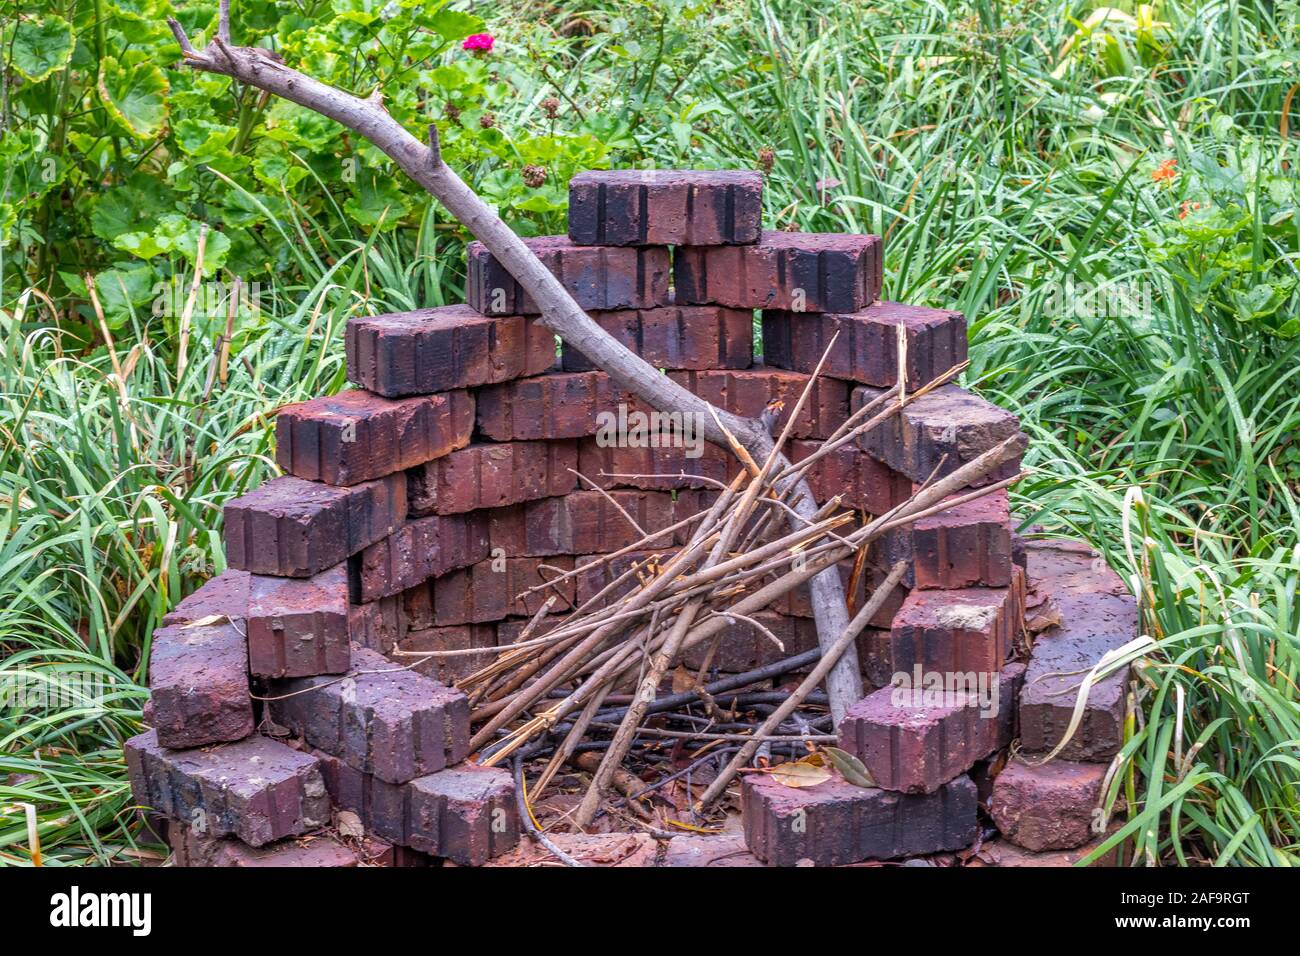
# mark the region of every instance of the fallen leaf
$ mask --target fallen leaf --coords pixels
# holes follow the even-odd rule
[[[365,835],[364,826],[359,816],[350,810],[338,811],[336,829],[343,838],[364,839]]]
[[[818,766],[806,760],[801,760],[794,762],[788,762],[771,768],[769,772],[773,779],[785,786],[793,788],[803,788],[815,786],[826,781],[831,778],[831,772],[823,766]]]
[[[847,781],[856,786],[869,789],[877,789],[878,786],[865,766],[858,758],[840,749],[832,747],[825,747],[824,751],[829,760]]]

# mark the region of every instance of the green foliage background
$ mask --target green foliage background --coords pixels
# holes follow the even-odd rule
[[[1035,440],[1015,503],[1025,524],[1089,538],[1142,596],[1144,628],[1159,645],[1140,665],[1128,738],[1108,797],[1135,862],[1291,865],[1300,831],[1300,658],[1296,594],[1300,581],[1300,388],[1296,141],[1300,14],[1294,0],[1100,5],[1089,0],[856,0],[827,6],[802,0],[467,2],[235,2],[235,42],[260,45],[317,78],[383,101],[414,132],[436,122],[448,160],[524,234],[563,231],[567,178],[578,169],[611,165],[765,168],[769,226],[884,234],[889,298],[961,308],[970,318],[973,362],[965,383],[1018,410]],[[274,472],[270,414],[279,405],[343,387],[341,331],[349,316],[460,300],[464,233],[368,145],[307,111],[184,69],[164,18],[175,14],[198,44],[214,32],[217,4],[140,0],[0,1],[0,676],[57,685],[60,673],[98,673],[110,692],[22,713],[0,708],[0,861],[30,862],[20,802],[36,804],[48,863],[77,865],[138,855],[119,743],[138,728],[150,634],[166,609],[221,567],[220,507]],[[463,51],[463,37],[483,31],[497,38],[490,54]],[[202,240],[204,285],[187,309]]]

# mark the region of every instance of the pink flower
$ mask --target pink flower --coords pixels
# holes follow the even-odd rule
[[[491,51],[495,42],[493,36],[485,33],[469,35],[462,43],[462,48],[467,51],[480,52],[486,53]]]

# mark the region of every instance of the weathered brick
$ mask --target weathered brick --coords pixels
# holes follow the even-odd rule
[[[896,673],[912,674],[918,665],[926,673],[996,673],[1002,669],[1021,625],[1024,604],[1023,581],[1017,574],[1009,587],[1001,588],[972,588],[945,590],[912,590],[895,616],[890,630],[872,635],[864,656],[864,666],[871,681],[877,686],[889,685]]]
[[[579,172],[569,182],[569,236],[575,244],[617,246],[665,245],[714,245],[758,242],[761,232],[763,174],[756,171],[654,170],[603,170]]]
[[[546,558],[527,557],[491,558],[467,568],[438,577],[432,581],[434,624],[440,627],[469,623],[496,621],[509,616],[530,616],[542,608],[547,597],[553,594],[558,598],[551,613],[567,611],[574,605],[574,579],[568,577],[549,590],[527,593],[529,589],[556,578],[573,567],[573,559],[560,555]]]
[[[254,675],[266,677],[296,677],[344,673],[349,667],[352,617],[349,606],[349,583],[345,562],[307,579],[283,578],[259,575],[252,575],[247,623],[248,651],[248,668]]]
[[[773,401],[783,401],[784,409],[777,419],[777,429],[783,428],[809,380],[808,375],[763,367],[756,367],[748,370],[680,371],[670,372],[668,376],[693,393],[718,407],[743,417],[758,418]],[[818,378],[791,434],[795,438],[826,438],[848,418],[849,384],[835,379]]]
[[[655,367],[663,369],[746,369],[753,363],[753,317],[751,311],[711,306],[668,306],[650,310],[631,310],[594,313],[591,317],[609,334]],[[580,350],[565,345],[562,350],[562,367],[567,371],[588,371],[595,367]]]
[[[1098,835],[1093,828],[1098,817],[1093,813],[1102,801],[1103,783],[1108,766],[1104,763],[1082,763],[1054,760],[1042,766],[1030,766],[1014,760],[1006,765],[996,778],[990,803],[991,816],[1005,838],[1018,845],[1032,851],[1069,849],[1082,846]]]
[[[360,599],[368,602],[399,593],[437,575],[484,560],[489,554],[488,516],[497,511],[444,516],[436,515],[410,520],[394,533],[365,549],[360,556],[358,572]]]
[[[333,566],[393,533],[403,521],[406,512],[405,475],[397,474],[382,479],[342,488],[288,476],[278,477],[226,505],[224,538],[229,565],[260,574],[306,578]]]
[[[458,304],[409,312],[351,318],[347,324],[345,339],[348,380],[368,390],[384,396],[423,395],[507,381],[518,377],[539,374],[556,364],[556,348],[554,335],[536,320],[519,315],[485,316],[466,305]]]
[[[635,408],[641,408],[602,372],[581,372],[543,375],[482,389],[478,392],[477,419],[479,431],[492,441],[506,441],[577,438],[597,434],[601,413],[616,414],[620,403]]]
[[[249,594],[249,572],[237,569],[229,569],[209,579],[195,591],[180,601],[163,619],[163,625],[181,624],[216,616],[224,617],[229,621],[242,624],[246,616]]]
[[[544,499],[490,511],[490,546],[512,557],[609,553],[627,547],[643,536],[628,520],[627,514],[646,532],[670,527],[674,521],[674,501],[668,493],[627,490],[616,490],[602,494],[598,491],[577,491],[561,497]],[[672,533],[662,537],[665,547],[672,540]]]
[[[425,628],[409,631],[403,640],[397,644],[396,650],[404,652],[422,652],[460,650],[496,647],[497,627],[492,623]],[[414,670],[449,686],[490,663],[494,655],[482,654],[424,658],[396,657],[397,662],[405,666],[415,662]]]
[[[318,828],[329,821],[330,805],[317,759],[264,736],[254,735],[233,743],[188,750],[162,749],[153,731],[129,739],[123,747],[135,802],[152,808],[177,822],[193,825],[210,837],[234,836],[255,848]]]
[[[633,444],[617,441],[610,443],[601,438],[593,437],[580,440],[577,470],[585,477],[606,489],[621,486],[664,491],[682,488],[716,487],[716,482],[728,482],[742,467],[734,455],[700,438],[689,446],[668,434],[653,433],[646,441]]]
[[[464,865],[479,865],[511,849],[519,839],[519,823],[513,782],[507,770],[463,764],[395,786],[348,766],[341,761],[321,758],[331,796],[337,804],[358,814],[367,828],[382,839]]]
[[[669,250],[662,246],[609,247],[576,245],[566,235],[529,238],[523,241],[561,283],[583,311],[657,308],[669,303]],[[541,309],[511,275],[477,240],[467,248],[466,301],[470,307],[485,315],[536,315]]]
[[[352,604],[349,608],[349,632],[352,642],[362,647],[385,653],[405,637],[408,628],[400,595],[392,595],[362,604]]]
[[[155,630],[150,653],[151,721],[161,745],[170,748],[196,747],[218,742],[239,740],[252,733],[254,726],[249,684],[247,644],[240,623],[221,622],[206,625],[178,624]]]
[[[805,312],[853,313],[864,309],[879,296],[882,276],[882,244],[879,236],[764,231],[758,244],[726,246],[687,246],[676,249],[674,260],[674,282],[676,301],[681,304],[715,304],[734,308],[787,310]]]
[[[355,867],[366,864],[362,854],[338,841],[335,837],[325,833],[282,840],[259,848],[251,847],[234,838],[215,839],[198,835],[184,825],[172,827],[169,834],[174,866],[188,868],[308,867],[321,868]]]
[[[1030,573],[1037,590],[1047,592],[1060,613],[1062,624],[1036,635],[1020,702],[1022,748],[1029,753],[1048,753],[1062,740],[1072,721],[1083,676],[1106,654],[1137,637],[1138,617],[1136,603],[1117,576],[1098,557],[1049,547],[1049,542],[1033,542],[1028,550]],[[1091,684],[1078,727],[1059,755],[1064,760],[1109,760],[1122,746],[1127,667]]]
[[[945,385],[911,402],[901,411],[860,436],[859,443],[866,452],[916,482],[924,482],[934,474],[936,479],[946,476],[1001,442],[1020,433],[1017,416],[955,385]],[[988,484],[1015,475],[1019,469],[1019,459],[1016,455],[972,485]],[[854,411],[880,394],[880,390],[865,386],[853,389],[851,405]]]
[[[981,585],[998,587],[1009,585],[1012,570],[1010,518],[1007,491],[1001,490],[950,508],[890,532],[873,544],[871,556],[880,567],[892,567],[899,559],[908,562],[906,585],[924,589],[949,589]]]
[[[881,515],[909,499],[913,488],[911,480],[861,451],[853,442],[847,442],[818,460],[806,475],[817,502],[824,503],[836,495],[841,496],[842,505],[876,515]],[[822,442],[795,440],[790,443],[789,454],[796,463],[822,448]]]
[[[475,420],[473,397],[466,390],[395,400],[357,389],[282,408],[276,416],[277,462],[286,473],[302,478],[345,486],[382,477],[436,459],[468,444]]]
[[[914,389],[932,380],[967,359],[966,323],[962,313],[881,301],[855,313],[821,313],[766,310],[763,314],[763,355],[765,364],[811,374],[835,337],[823,375],[886,388],[896,386],[899,375],[899,327],[904,328],[907,387]]]
[[[359,648],[352,654],[355,671],[342,681],[330,678],[298,678],[276,682],[270,705],[272,718],[303,737],[310,745],[386,782],[397,784],[438,771],[463,759],[468,754],[469,704],[464,694],[412,671],[398,667],[377,652]]]
[[[578,444],[572,440],[526,441],[476,444],[408,471],[409,511],[414,516],[429,514],[454,514],[564,494],[577,488]]]
[[[908,685],[883,687],[851,706],[839,728],[840,748],[858,757],[880,787],[912,793],[929,793],[973,767],[977,761],[1013,739],[1017,691],[1025,669],[1021,663],[1008,664],[996,678],[973,674],[935,674],[933,687],[926,683],[932,676],[913,673]]]
[[[770,633],[764,633],[748,621],[734,620],[717,637],[698,643],[689,649],[683,658],[684,665],[693,671],[703,666],[716,639],[718,645],[709,662],[710,669],[725,673],[740,673],[802,653],[818,646],[816,627],[814,620],[784,615],[770,610],[747,615]],[[781,642],[782,647],[774,643],[772,636]]]
[[[930,794],[904,794],[889,790],[859,788],[838,777],[809,788],[789,788],[766,774],[751,774],[744,777],[742,799],[745,840],[750,851],[771,865],[791,866],[805,859],[819,866],[847,865],[870,859],[888,859],[964,848],[975,840],[978,828],[975,786],[967,777],[960,777]]]

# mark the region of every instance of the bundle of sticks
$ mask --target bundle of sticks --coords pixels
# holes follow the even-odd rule
[[[661,549],[655,556],[635,561],[601,590],[539,634],[556,597],[549,596],[513,644],[493,649],[496,659],[456,683],[470,695],[476,732],[471,743],[485,765],[497,765],[528,745],[529,757],[551,751],[551,758],[529,790],[536,799],[588,737],[611,737],[572,822],[581,827],[591,825],[647,718],[674,705],[708,700],[709,689],[697,678],[695,690],[671,699],[658,697],[666,674],[694,648],[705,646],[703,676],[724,632],[739,621],[781,644],[754,616],[828,567],[853,558],[849,594],[856,594],[871,543],[891,530],[1010,485],[1018,476],[976,488],[969,487],[1023,450],[1023,436],[1012,437],[936,481],[933,476],[906,501],[881,516],[860,518],[834,497],[805,519],[792,506],[808,490],[804,478],[817,461],[886,421],[913,400],[955,379],[965,363],[910,393],[897,386],[860,408],[812,453],[793,465],[781,453],[822,369],[813,373],[766,460],[758,463],[728,432],[731,448],[744,467],[728,485],[717,481],[718,493],[711,506],[667,528],[653,529],[605,561],[647,549]],[[898,585],[907,567],[899,562],[860,607],[849,606],[850,624],[831,645],[785,662],[813,668],[750,735],[696,803],[697,811],[714,802],[788,717],[810,697]],[[610,709],[612,694],[631,685],[636,689],[625,706]],[[545,592],[580,571],[571,569],[529,590]],[[415,656],[435,656],[484,651],[408,652]],[[746,679],[783,671],[779,667],[740,677]],[[686,543],[665,554],[661,550],[675,539]],[[685,736],[708,736],[707,728]],[[804,733],[809,740],[826,736]]]

